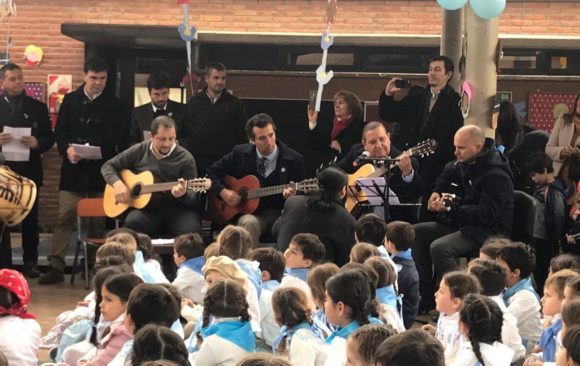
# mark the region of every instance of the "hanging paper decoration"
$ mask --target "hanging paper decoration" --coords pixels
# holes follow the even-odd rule
[[[475,14],[481,18],[486,19],[490,19],[494,18],[498,16],[502,13],[505,8],[506,4],[506,0],[470,0],[470,5]]]
[[[457,10],[461,8],[466,4],[468,0],[437,0],[437,3],[442,7],[447,10]]]
[[[187,53],[188,69],[188,73],[191,75],[192,70],[191,57],[191,42],[195,39],[196,33],[196,29],[194,26],[190,26],[189,21],[189,0],[177,0],[177,5],[180,5],[182,7],[183,15],[183,22],[178,26],[178,30],[180,37],[186,44]],[[190,78],[190,85],[191,91],[193,94],[193,86],[191,82],[191,76]]]
[[[30,67],[36,67],[41,61],[43,57],[43,52],[42,48],[34,45],[28,45],[25,50],[24,53],[24,60],[26,65]]]
[[[327,24],[326,31],[322,34],[321,41],[321,46],[323,53],[321,64],[316,71],[316,79],[318,83],[318,87],[316,99],[315,110],[319,113],[321,102],[323,87],[333,78],[333,71],[326,72],[328,49],[333,45],[334,37],[331,33],[331,28],[336,14],[337,4],[337,0],[328,0],[328,4],[324,19]]]
[[[0,0],[0,22],[6,17],[8,17],[12,15],[16,15],[16,6],[13,0]]]

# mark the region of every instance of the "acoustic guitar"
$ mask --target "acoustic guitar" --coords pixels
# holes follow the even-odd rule
[[[212,194],[208,195],[208,215],[212,222],[219,224],[225,224],[238,214],[250,214],[256,211],[259,205],[260,197],[272,196],[283,193],[284,189],[288,187],[293,187],[298,192],[311,193],[319,190],[318,184],[318,180],[314,178],[304,180],[300,182],[260,188],[260,183],[257,177],[250,175],[237,179],[231,176],[227,175],[221,180],[227,188],[237,192],[242,197],[242,201],[238,206],[232,207],[227,205],[219,195]]]
[[[114,190],[113,186],[107,184],[104,191],[103,200],[104,210],[107,216],[113,218],[118,216],[131,207],[139,209],[145,208],[150,202],[152,197],[152,193],[168,191],[179,182],[154,183],[154,177],[151,171],[146,171],[136,174],[126,169],[120,172],[121,179],[129,189],[131,196],[130,202],[125,204],[116,202]],[[186,189],[195,192],[206,192],[211,186],[211,180],[206,178],[198,178],[185,181]]]
[[[385,164],[380,167],[376,167],[372,164],[368,163],[361,166],[357,171],[352,174],[348,175],[348,186],[345,207],[350,212],[361,202],[367,201],[366,194],[358,186],[356,181],[360,178],[370,178],[382,176],[395,166],[394,164]],[[432,139],[428,139],[419,143],[405,152],[407,154],[412,157],[417,156],[424,157],[434,153],[437,147],[437,142]]]

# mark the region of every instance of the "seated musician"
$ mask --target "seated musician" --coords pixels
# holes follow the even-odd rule
[[[412,249],[420,279],[420,291],[421,297],[420,312],[426,312],[435,307],[433,294],[443,275],[457,268],[456,258],[478,251],[483,243],[490,236],[510,236],[514,209],[512,175],[508,160],[496,150],[492,139],[486,139],[483,131],[477,126],[471,125],[460,128],[456,133],[454,139],[456,161],[448,163],[436,181],[427,204],[429,210],[438,213],[438,222],[425,222],[414,225],[415,239]],[[447,199],[451,192],[456,195],[454,200]]]
[[[151,236],[167,235],[174,237],[184,233],[197,232],[201,231],[200,216],[196,211],[198,205],[198,194],[185,189],[185,181],[198,177],[194,157],[184,148],[178,145],[176,138],[176,123],[168,116],[159,116],[152,121],[150,130],[152,137],[151,141],[146,141],[139,143],[120,153],[105,163],[101,168],[101,172],[106,182],[114,188],[116,202],[127,203],[132,199],[129,189],[119,176],[119,172],[124,169],[128,169],[137,174],[146,171],[151,171],[158,182],[176,182],[169,192],[154,193],[156,197],[143,209],[132,209],[125,218],[123,226]]]
[[[363,129],[362,136],[362,142],[353,146],[346,157],[335,164],[335,166],[343,170],[348,174],[356,174],[357,170],[363,165],[369,162],[359,158],[366,150],[369,159],[394,158],[399,159],[395,167],[390,170],[390,176],[388,180],[389,187],[399,198],[401,202],[416,202],[423,193],[424,189],[423,181],[418,173],[418,161],[412,158],[406,153],[401,153],[391,144],[390,137],[384,125],[381,122],[373,121],[367,123]],[[412,210],[401,207],[391,206],[389,209],[389,218],[393,220],[416,221],[416,209]],[[377,208],[376,213],[383,218],[384,213],[383,208]],[[349,196],[352,191],[352,186],[349,189]],[[363,175],[358,178],[364,178]]]
[[[212,192],[220,196],[227,206],[235,207],[242,203],[242,196],[232,187],[226,187],[222,180],[224,176],[228,175],[238,179],[248,175],[253,175],[257,177],[260,183],[260,187],[267,187],[301,181],[305,174],[305,167],[303,158],[300,154],[276,139],[276,126],[273,120],[269,115],[262,113],[250,118],[246,125],[246,132],[250,143],[235,146],[232,151],[206,169],[207,174],[212,181]],[[294,188],[289,187],[284,189],[283,194],[260,198],[259,206],[254,214],[245,214],[238,218],[237,224],[247,229],[250,233],[255,247],[259,242],[260,235],[266,232],[270,232],[273,224],[279,216],[284,204],[284,199],[295,194]]]

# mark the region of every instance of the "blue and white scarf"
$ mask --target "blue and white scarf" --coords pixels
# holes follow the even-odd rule
[[[197,257],[191,258],[187,260],[179,265],[179,268],[187,268],[201,275],[202,276],[204,276],[202,269],[205,263],[205,258],[204,256],[201,256]]]

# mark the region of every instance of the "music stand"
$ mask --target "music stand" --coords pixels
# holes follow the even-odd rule
[[[388,181],[383,177],[373,177],[371,178],[361,178],[357,179],[357,186],[361,188],[366,195],[368,203],[358,202],[361,204],[371,207],[383,207],[384,211],[384,218],[387,222],[390,218],[390,205],[401,205],[398,197],[390,188]]]

